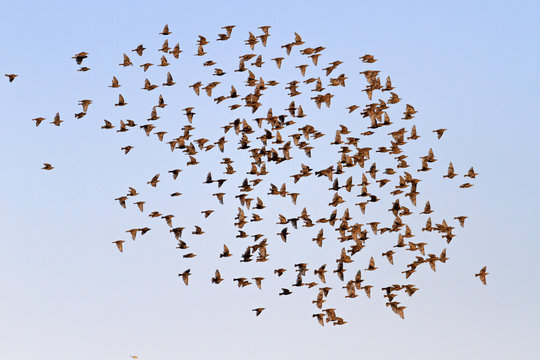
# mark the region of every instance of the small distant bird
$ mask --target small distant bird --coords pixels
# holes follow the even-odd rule
[[[60,124],[64,121],[60,119],[60,115],[61,114],[57,113],[56,114],[53,121],[50,123],[53,124],[56,126],[60,126]]]
[[[191,269],[188,269],[182,273],[181,273],[177,276],[181,277],[187,287],[189,280],[189,276],[191,275],[190,270]]]
[[[437,135],[439,140],[441,138],[444,133],[447,129],[436,129],[438,130],[433,130],[433,133],[434,131]]]
[[[32,121],[35,121],[36,127],[40,125],[43,120],[44,122],[45,118],[41,117],[37,117],[37,118],[32,119]]]
[[[371,257],[370,260],[368,268],[364,269],[367,271],[372,271],[377,269],[376,265],[375,267],[375,262],[373,257]]]
[[[459,217],[454,217],[454,219],[458,220],[460,224],[461,227],[464,227],[465,219],[469,218],[466,216],[457,216]]]
[[[165,35],[170,35],[172,32],[169,31],[169,28],[167,23],[164,27],[162,32],[158,34]]]
[[[5,74],[6,77],[8,77],[10,83],[14,81],[13,80],[19,75],[13,74]]]
[[[475,172],[473,167],[471,167],[466,175],[463,176],[466,177],[474,178],[479,174]]]
[[[124,99],[124,98],[120,93],[119,95],[119,99],[117,104],[114,105],[117,106],[123,106],[127,105],[127,104]]]
[[[113,84],[108,87],[115,88],[122,86],[120,85],[119,84],[118,79],[114,76],[113,75],[112,83]]]
[[[74,59],[75,59],[77,64],[80,65],[81,65],[83,60],[88,57],[88,53],[86,52],[81,52],[76,54],[71,58]]]
[[[44,163],[42,169],[47,170],[51,170],[55,168],[52,165],[48,163]]]
[[[256,316],[259,316],[265,308],[256,308],[251,310],[256,312]]]
[[[282,288],[282,292],[278,294],[281,296],[282,295],[289,295],[293,293],[289,290],[285,288]]]
[[[475,274],[475,277],[479,277],[482,283],[485,285],[487,284],[486,281],[486,277],[489,273],[486,272],[487,266],[484,266],[480,271],[479,273]]]
[[[123,243],[126,241],[120,240],[118,240],[113,242],[117,247],[120,252],[123,252]]]

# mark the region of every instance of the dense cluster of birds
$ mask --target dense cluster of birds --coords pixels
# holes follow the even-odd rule
[[[183,107],[185,122],[179,134],[171,134],[159,129],[160,110],[168,106],[161,93],[144,124],[137,124],[132,120],[121,120],[117,124],[105,119],[101,129],[123,132],[141,130],[149,137],[154,134],[157,141],[166,143],[172,152],[179,151],[186,156],[186,167],[199,165],[197,154],[210,151],[223,153],[227,143],[238,142],[234,156],[249,156],[250,167],[246,177],[241,179],[233,201],[239,201],[234,226],[238,232],[235,238],[255,240],[240,255],[240,262],[269,262],[269,244],[278,241],[286,243],[298,227],[315,228],[314,245],[322,248],[324,241],[338,241],[344,245],[335,258],[336,266],[331,269],[325,264],[296,263],[293,269],[277,268],[272,275],[280,277],[287,271],[295,270],[296,280],[291,287],[319,287],[313,303],[319,311],[312,315],[322,325],[330,322],[336,326],[348,323],[332,308],[325,308],[324,304],[332,287],[327,285],[327,271],[341,281],[347,298],[356,298],[361,291],[370,298],[373,285],[367,284],[363,272],[376,271],[381,260],[393,265],[395,257],[409,250],[415,257],[402,272],[406,280],[425,265],[435,271],[437,263],[444,263],[448,260],[445,247],[439,254],[427,253],[429,243],[413,240],[416,234],[405,220],[414,213],[425,215],[422,233],[435,233],[450,245],[457,225],[464,227],[467,216],[456,216],[450,221],[432,222],[431,215],[434,211],[428,200],[423,206],[423,211],[416,211],[418,190],[421,175],[431,170],[437,159],[431,147],[420,159],[418,168],[411,168],[404,145],[420,138],[413,121],[417,112],[412,105],[406,103],[399,121],[404,125],[395,130],[388,110],[401,102],[389,76],[382,82],[378,69],[360,71],[368,85],[362,90],[369,101],[365,106],[355,104],[345,107],[349,114],[356,112],[367,126],[365,131],[356,133],[340,123],[328,144],[338,152],[334,163],[322,165],[315,157],[316,168],[301,163],[298,171],[290,176],[289,184],[271,184],[261,192],[263,181],[275,166],[297,158],[311,159],[313,151],[326,135],[306,121],[307,115],[296,97],[304,92],[317,109],[330,108],[335,95],[328,90],[346,86],[347,76],[343,73],[335,75],[342,62],[336,59],[324,67],[319,67],[320,58],[326,48],[322,46],[308,47],[297,32],[293,40],[281,46],[285,54],[268,61],[255,52],[256,47],[266,47],[270,35],[270,26],[261,26],[257,35],[251,32],[244,42],[252,52],[239,56],[236,72],[246,74],[244,86],[224,85],[228,71],[206,56],[202,61],[204,67],[213,67],[213,74],[219,81],[178,85],[169,71],[161,87],[189,86],[196,96],[206,95],[218,105],[224,103],[234,112],[245,108],[254,116],[250,121],[238,117],[223,126],[223,136],[214,141],[195,135],[195,106]],[[316,220],[306,207],[291,216],[277,214],[277,223],[283,227],[277,234],[249,233],[249,224],[263,221],[260,211],[265,208],[266,197],[281,197],[296,205],[303,192],[290,190],[309,177],[326,178],[330,191],[327,215]],[[185,260],[197,256],[189,250],[189,241],[185,236],[186,230],[196,237],[205,234],[203,227],[174,224],[175,215],[151,210],[149,218],[164,219]],[[264,80],[255,73],[265,64],[279,70],[292,52],[297,50],[306,63],[294,66],[303,80],[292,80],[282,87],[276,80]],[[356,204],[363,215],[379,201],[388,203],[392,222],[376,221],[358,223],[350,214],[347,197],[355,195],[361,200]],[[387,233],[395,237],[395,243],[377,258],[371,255],[368,264],[351,269],[356,254],[362,252],[370,238]],[[234,158],[222,157],[225,177],[217,179],[210,170],[201,183],[214,186],[216,204],[222,204],[229,195],[219,190],[237,171]],[[405,307],[396,298],[402,291],[411,297],[419,288],[407,281],[403,284],[394,284],[381,288],[388,307],[403,319]],[[271,88],[284,88],[291,99],[289,105],[281,111],[261,111],[263,95]],[[168,36],[172,33],[166,25],[160,35],[165,36],[157,66],[164,68],[181,58],[180,43],[169,47]],[[129,191],[116,198],[121,207],[126,208],[129,199],[143,213],[145,209],[145,200],[137,200],[138,190],[129,186]],[[389,143],[376,149],[362,146],[362,140],[388,129]],[[133,67],[133,56],[140,58],[149,51],[142,44],[122,56],[121,67]],[[233,278],[239,287],[254,285],[261,290],[265,276]],[[210,41],[199,34],[194,56],[204,57]],[[468,180],[459,184],[459,188],[469,188],[478,173],[472,167],[460,175]],[[80,52],[72,56],[82,72],[91,70],[82,63],[90,55],[86,52]],[[125,230],[133,240],[151,230],[146,226]],[[224,26],[216,41],[229,41],[235,26]],[[374,152],[394,163],[392,167],[380,168],[374,160]],[[81,111],[74,116],[83,119],[93,100],[80,100]],[[458,176],[451,161],[442,181],[449,181]],[[142,89],[150,92],[161,86],[146,77]],[[189,267],[178,275],[187,287],[192,272]],[[159,173],[152,176],[146,184],[156,188],[162,179]],[[218,268],[209,281],[218,285],[224,280]],[[359,58],[363,65],[377,62],[373,55],[367,54]],[[119,93],[115,107],[127,106],[129,100]],[[225,243],[219,258],[224,259],[234,256]],[[118,89],[123,84],[113,75],[109,88]],[[168,171],[175,181],[184,169],[176,168]],[[293,292],[287,285],[279,291],[279,296],[290,296]],[[477,275],[485,285],[487,272],[484,266]],[[435,129],[433,136],[440,140],[447,129]],[[125,239],[113,242],[120,252],[124,251]],[[57,112],[51,124],[59,127],[63,121]],[[155,64],[146,62],[138,65],[144,73]],[[135,146],[127,145],[120,149],[127,155]],[[33,119],[37,127],[46,119],[41,116]],[[266,308],[259,307],[252,309],[258,317]],[[43,170],[55,169],[50,163],[44,163]],[[202,210],[205,219],[215,210]],[[387,191],[387,196],[376,195],[377,191]],[[6,74],[10,82],[18,75]],[[170,197],[179,197],[182,193],[174,192]],[[328,236],[332,230],[340,236]],[[308,73],[322,73],[307,78]]]

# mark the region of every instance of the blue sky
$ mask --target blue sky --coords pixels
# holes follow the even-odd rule
[[[128,359],[131,354],[143,359],[244,359],[325,359],[336,357],[475,359],[531,358],[538,352],[539,291],[536,286],[540,273],[535,256],[539,249],[536,232],[539,122],[536,108],[539,76],[538,23],[540,5],[533,1],[373,2],[343,1],[333,5],[323,1],[250,3],[238,1],[199,3],[125,1],[82,3],[26,1],[0,3],[0,11],[7,15],[0,24],[3,48],[0,65],[3,72],[20,74],[14,82],[0,81],[3,128],[0,142],[2,202],[0,249],[0,359]],[[422,176],[418,209],[429,199],[435,210],[434,221],[459,215],[470,216],[448,248],[449,262],[438,265],[436,274],[425,268],[411,279],[421,290],[402,300],[406,308],[404,321],[386,308],[380,290],[374,288],[372,298],[343,299],[340,281],[332,280],[335,292],[328,301],[349,324],[320,327],[312,317],[316,291],[298,290],[291,297],[277,296],[280,288],[295,282],[292,268],[279,280],[271,270],[298,262],[325,263],[332,269],[341,244],[328,245],[321,251],[311,244],[312,231],[298,230],[285,246],[277,237],[277,214],[298,215],[304,203],[316,219],[329,213],[330,183],[312,179],[302,184],[299,206],[265,197],[264,222],[259,227],[273,245],[269,263],[259,264],[218,261],[217,255],[226,242],[237,256],[246,245],[231,224],[238,207],[233,195],[243,174],[223,185],[229,196],[221,209],[212,196],[216,186],[202,184],[209,169],[218,179],[224,168],[216,151],[200,154],[201,165],[187,168],[184,156],[138,131],[124,134],[102,130],[103,120],[135,119],[143,124],[160,91],[170,105],[161,112],[160,124],[172,134],[186,121],[180,109],[195,105],[195,134],[213,139],[222,136],[220,126],[233,119],[230,111],[211,104],[206,96],[195,97],[188,84],[216,79],[194,54],[197,35],[207,36],[209,56],[230,71],[229,78],[240,85],[246,76],[232,72],[239,56],[249,50],[242,42],[261,25],[271,25],[268,48],[255,47],[267,61],[260,75],[284,83],[301,77],[293,63],[302,59],[294,54],[279,72],[269,58],[285,54],[280,45],[292,41],[297,31],[308,45],[326,46],[319,68],[336,59],[345,62],[331,75],[347,74],[347,87],[336,89],[331,109],[318,109],[304,102],[311,123],[327,134],[309,162],[315,170],[329,165],[328,142],[340,122],[356,132],[365,127],[359,115],[349,116],[344,108],[352,103],[366,104],[360,71],[373,68],[390,77],[400,97],[419,111],[414,120],[422,138],[408,149],[412,169],[419,165],[418,158],[432,146],[438,159],[433,171]],[[195,259],[182,259],[165,223],[138,212],[130,199],[125,210],[113,199],[125,193],[129,185],[138,189],[148,209],[175,214],[174,222],[191,233],[194,224],[203,226],[207,234],[191,241]],[[364,276],[376,286],[403,281],[400,273],[379,256],[394,239],[372,240],[348,272],[375,256],[380,269]],[[170,28],[169,45],[179,42],[184,52],[170,69],[152,68],[145,74],[137,65],[144,61],[130,51],[142,42],[148,49],[144,59],[156,63],[164,37],[158,34],[167,22]],[[297,162],[276,166],[268,182],[293,184],[288,176],[299,169],[300,155]],[[239,275],[266,276],[262,291],[252,286],[240,289],[230,280]],[[140,90],[146,77],[161,85],[169,69],[178,85],[148,93]],[[361,223],[389,217],[384,205],[363,216],[351,206],[351,212]],[[463,173],[472,165],[480,173],[471,189],[458,189]],[[221,45],[214,41],[224,25],[236,24],[231,40]],[[81,50],[91,53],[83,63],[92,70],[78,73],[72,56]],[[153,229],[132,243],[124,230],[147,225]],[[460,176],[450,186],[441,178],[451,160]],[[261,102],[287,107],[291,99],[274,92]],[[83,119],[73,119],[81,99],[94,100]],[[485,264],[488,268],[488,286],[482,285],[474,275]],[[176,274],[191,267],[190,287],[185,287]],[[209,282],[218,267],[227,280],[217,287]],[[373,54],[379,61],[368,65],[358,62],[359,55]],[[132,69],[119,67],[125,52],[136,64]],[[59,111],[65,122],[58,128],[48,124]],[[162,181],[155,189],[145,183],[158,172]],[[128,107],[114,107],[119,92],[125,95]],[[123,85],[119,90],[107,88],[114,74]],[[167,171],[177,167],[185,170],[175,182]],[[111,241],[126,240],[124,253],[118,253]],[[232,138],[227,152],[233,158],[240,155]],[[214,208],[217,212],[204,221],[199,211]],[[48,119],[38,129],[30,119],[44,116]],[[251,309],[262,306],[268,308],[256,319]],[[448,128],[440,141],[430,131]],[[136,147],[126,156],[119,148],[128,144]],[[167,197],[173,190],[184,193],[179,200]],[[45,161],[56,167],[49,172],[40,169]],[[440,241],[429,250],[440,251],[445,245]]]

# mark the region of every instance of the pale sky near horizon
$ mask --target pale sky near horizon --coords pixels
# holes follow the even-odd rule
[[[322,1],[212,2],[201,4],[172,1],[123,1],[80,3],[57,1],[2,2],[0,84],[2,117],[0,186],[3,190],[0,243],[0,359],[19,360],[126,359],[135,354],[141,359],[327,359],[334,358],[413,359],[522,359],[540,357],[540,311],[537,221],[540,122],[537,115],[540,51],[538,47],[540,4],[533,1],[382,2],[342,1],[334,5]],[[406,281],[402,274],[411,253],[393,267],[379,254],[395,243],[395,237],[372,237],[345,275],[350,278],[374,256],[379,270],[362,274],[374,287],[370,300],[360,290],[356,299],[344,299],[343,284],[331,272],[343,243],[331,245],[332,231],[327,227],[327,245],[321,250],[310,240],[319,228],[293,230],[286,245],[275,235],[285,225],[276,225],[278,212],[293,218],[306,205],[314,220],[330,214],[331,182],[317,178],[298,182],[299,205],[266,196],[270,182],[294,188],[291,176],[303,161],[316,170],[329,166],[336,157],[326,151],[338,124],[346,124],[354,134],[366,130],[367,120],[343,110],[352,103],[367,104],[361,70],[381,70],[381,80],[390,75],[401,101],[393,111],[394,130],[401,128],[400,111],[408,103],[416,107],[415,123],[422,137],[407,150],[412,171],[422,179],[417,208],[405,204],[418,213],[428,199],[434,208],[433,223],[460,215],[469,215],[464,228],[456,227],[456,236],[448,246],[441,238],[431,241],[426,253],[447,248],[449,260],[432,272],[427,265]],[[215,140],[224,135],[220,127],[237,117],[255,117],[245,110],[237,115],[203,94],[197,98],[187,86],[197,81],[221,81],[226,93],[233,82],[239,90],[248,74],[235,72],[239,55],[252,52],[243,42],[262,25],[272,25],[267,48],[257,47],[266,63],[257,75],[279,81],[281,90],[292,79],[303,80],[295,66],[302,63],[299,53],[288,57],[280,47],[299,33],[308,46],[325,46],[317,71],[335,59],[344,62],[331,75],[347,74],[347,87],[327,89],[336,95],[330,108],[317,109],[306,96],[300,98],[309,122],[326,134],[315,146],[311,160],[298,153],[292,164],[268,165],[274,171],[257,190],[267,206],[261,223],[247,233],[264,232],[269,241],[270,262],[239,264],[239,256],[252,239],[237,239],[232,221],[239,205],[235,196],[249,161],[229,132],[226,154],[200,151],[198,167],[186,167],[186,156],[136,129],[125,134],[100,129],[105,118],[117,126],[120,119],[130,118],[143,125],[160,92],[168,104],[157,123],[172,135],[187,121],[181,109],[195,105],[194,136]],[[310,271],[325,262],[333,291],[327,302],[348,322],[345,326],[319,325],[311,315],[319,311],[312,303],[318,291],[291,287],[295,279],[292,263],[309,262]],[[379,287],[395,283],[415,283],[419,289],[411,298],[402,293],[399,298],[406,307],[404,321],[387,307]],[[164,221],[146,216],[152,210],[175,214],[174,226],[186,226],[184,234],[197,258],[183,259]],[[164,37],[158,34],[166,23],[170,26],[169,46],[179,42],[184,53],[167,68],[151,67],[145,74],[138,66],[146,60],[158,64]],[[216,184],[202,184],[208,171],[220,179],[225,167],[218,162],[225,155],[238,160],[236,177],[224,183],[225,205],[216,204]],[[394,199],[385,199],[364,217],[353,204],[359,199],[352,195],[349,207],[355,223],[393,218],[386,210]],[[194,53],[199,33],[208,39],[206,60],[214,60],[229,73],[218,80]],[[256,116],[264,116],[269,105],[279,114],[293,99],[269,92]],[[263,290],[254,287],[238,288],[232,277],[264,275]],[[438,160],[427,174],[417,173],[419,159],[431,146]],[[149,92],[141,90],[146,77],[160,86],[169,70],[178,85]],[[114,198],[125,194],[131,185],[142,194],[122,208]],[[471,165],[479,174],[471,189],[458,189]],[[92,70],[81,73],[71,57],[82,50],[90,53],[83,63]],[[153,229],[133,242],[124,230],[144,225]],[[223,43],[215,41],[223,26],[236,24],[231,39]],[[360,141],[374,148],[389,144],[384,128],[382,136]],[[75,119],[81,99],[93,99],[85,118]],[[459,176],[450,181],[441,178],[451,160]],[[485,265],[489,273],[486,287],[473,275]],[[236,257],[224,260],[217,256],[226,242]],[[187,288],[177,276],[189,267],[193,273]],[[218,267],[226,281],[217,286],[209,282]],[[357,57],[372,53],[378,62],[363,65]],[[194,225],[201,225],[207,233],[201,237],[190,235]],[[142,43],[148,49],[141,59],[131,49]],[[64,121],[59,128],[48,124],[59,111]],[[135,66],[121,68],[123,52],[129,55]],[[159,172],[161,181],[155,189],[145,183]],[[278,71],[271,57],[284,56],[284,68]],[[118,92],[125,96],[128,106],[115,108]],[[175,168],[184,170],[175,182],[166,171]],[[144,215],[132,204],[139,199],[147,202]],[[123,87],[108,89],[112,76],[117,76]],[[280,279],[271,271],[284,265],[288,270]],[[295,291],[292,296],[277,296],[282,286]],[[123,254],[110,242],[125,239]],[[430,131],[448,128],[441,141]],[[126,156],[119,148],[129,144],[136,147]],[[208,209],[217,210],[206,220],[199,211]],[[38,128],[31,119],[39,116],[47,118]],[[415,226],[424,226],[425,215],[414,219]],[[46,161],[56,167],[51,171],[40,170]],[[2,74],[19,74],[11,84]],[[267,307],[258,318],[250,309]],[[176,190],[184,194],[178,199],[167,196]],[[385,167],[381,159],[377,180]],[[416,241],[427,238],[418,230]]]

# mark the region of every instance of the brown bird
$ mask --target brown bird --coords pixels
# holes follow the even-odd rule
[[[119,240],[111,242],[115,244],[116,244],[117,247],[120,252],[123,252],[123,243],[126,242],[122,240]]]
[[[137,53],[140,56],[144,55],[143,54],[143,52],[146,48],[142,45],[144,44],[141,44],[137,46],[138,47],[132,50],[132,51]]]
[[[215,275],[211,280],[212,283],[219,284],[222,280],[223,282],[223,279],[220,274],[219,270],[216,270],[215,273]]]
[[[48,163],[44,163],[42,169],[47,170],[51,170],[55,168],[52,165]]]
[[[392,250],[390,250],[384,253],[382,253],[382,256],[386,256],[389,262],[389,263],[393,265],[393,254],[395,254],[396,253]]]
[[[281,277],[286,270],[287,269],[281,268],[280,269],[276,269],[274,270],[274,274],[277,274],[279,278],[280,277]]]
[[[189,279],[190,274],[191,276],[190,269],[188,269],[182,273],[181,272],[178,276],[182,277],[183,280],[186,286],[188,285]]]
[[[176,84],[173,80],[172,76],[169,71],[167,74],[167,81],[161,85],[165,86],[171,86],[175,84]]]
[[[160,64],[156,66],[165,67],[171,65],[169,64],[165,56],[162,56],[160,62]]]
[[[102,129],[110,129],[114,128],[114,127],[110,121],[106,120],[104,120],[105,125],[101,126]]]
[[[177,60],[179,58],[179,54],[183,52],[184,51],[180,50],[180,46],[178,42],[173,49],[173,50],[168,53],[172,54]]]
[[[486,272],[487,267],[485,265],[480,271],[479,273],[475,274],[475,277],[479,277],[482,283],[485,285],[487,284],[486,281],[486,277],[489,273]]]
[[[204,234],[204,232],[201,227],[200,227],[196,225],[195,226],[195,231],[192,232],[192,234],[196,235],[200,235]]]
[[[471,167],[466,175],[463,176],[466,177],[475,178],[478,174],[477,172],[476,174],[473,167]]]
[[[281,65],[284,58],[282,57],[279,57],[271,59],[271,60],[275,61],[278,68],[279,70],[281,67]]]
[[[81,65],[83,60],[88,57],[88,53],[86,52],[82,52],[75,54],[75,56],[71,58],[74,59],[75,59],[77,64],[80,65]]]
[[[378,61],[372,56],[374,55],[367,54],[359,58],[361,59],[363,63],[372,63],[376,61]]]
[[[260,290],[262,285],[262,280],[264,280],[264,277],[255,277],[251,279],[255,280],[256,285]]]
[[[56,126],[60,126],[60,124],[64,121],[60,119],[60,115],[61,114],[57,113],[56,114],[53,121],[50,123],[53,124]]]
[[[323,265],[317,269],[314,270],[314,274],[318,276],[321,281],[321,282],[326,283],[325,274],[326,272],[325,267],[326,269],[326,264]]]
[[[460,224],[461,227],[464,227],[465,219],[469,218],[466,216],[457,216],[459,217],[454,217],[454,219],[458,220]]]
[[[225,193],[214,193],[213,196],[217,196],[216,197],[220,203],[221,204],[223,204],[223,200]]]
[[[448,168],[447,175],[444,175],[443,178],[448,178],[452,179],[454,177],[458,175],[454,172],[454,168],[452,163],[450,161]]]
[[[227,246],[225,245],[223,245],[223,251],[220,255],[220,258],[224,257],[228,257],[232,256],[232,255],[229,250]]]
[[[444,133],[447,129],[436,129],[438,130],[433,130],[433,133],[434,131],[437,135],[439,140],[441,138]]]
[[[156,187],[158,182],[160,181],[159,178],[160,174],[156,174],[151,180],[146,183],[149,184],[154,187]]]
[[[324,318],[325,314],[323,313],[316,313],[318,314],[313,314],[312,317],[316,317],[318,321],[321,326],[324,326]]]
[[[114,76],[113,75],[112,83],[113,84],[108,87],[115,88],[117,88],[121,86],[122,85],[119,85],[118,79]]]
[[[169,28],[167,23],[164,27],[162,32],[158,34],[164,35],[167,36],[165,35],[170,35],[172,32],[169,31]]]
[[[126,203],[124,202],[128,199],[127,198],[126,196],[121,196],[123,197],[115,198],[115,200],[119,201],[120,205],[124,208],[126,208]]]
[[[286,227],[282,229],[281,232],[277,233],[278,236],[279,234],[284,243],[285,242],[287,241],[287,235],[291,234],[289,233],[288,232],[288,228]]]
[[[37,117],[37,118],[32,119],[32,121],[35,121],[36,127],[40,125],[43,120],[44,122],[45,118],[41,117]]]
[[[14,81],[13,80],[19,75],[13,74],[5,74],[6,78],[7,76],[10,83]]]
[[[364,269],[364,270],[368,271],[372,271],[377,269],[376,265],[375,267],[375,262],[373,257],[371,257],[370,260],[368,268]]]
[[[120,93],[119,95],[119,99],[117,104],[114,105],[117,106],[123,106],[127,105],[127,104],[124,99],[124,98]]]
[[[211,214],[215,211],[213,210],[204,210],[206,211],[201,211],[201,213],[205,215],[205,218],[208,218],[210,215]]]
[[[139,201],[134,203],[136,206],[137,204],[137,206],[141,212],[143,212],[143,208],[144,208],[145,201]]]
[[[128,66],[133,66],[133,65],[129,57],[124,53],[123,56],[123,63],[118,64],[121,66],[127,67]]]
[[[256,316],[259,316],[265,308],[256,308],[251,310],[256,312]]]

